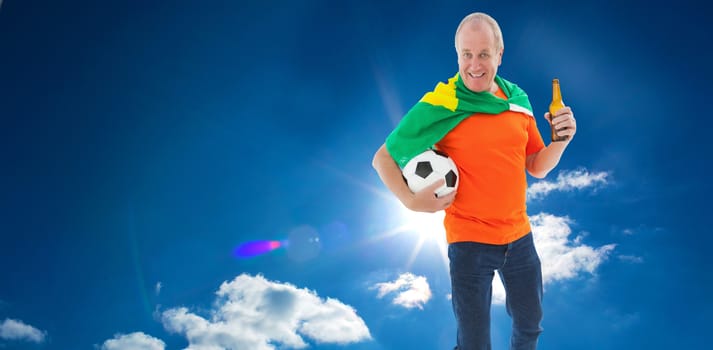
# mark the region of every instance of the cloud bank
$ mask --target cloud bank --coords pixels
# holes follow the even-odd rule
[[[322,299],[315,292],[305,289],[300,289],[290,284],[270,281],[261,276],[253,276],[242,274],[230,282],[224,282],[216,293],[217,298],[207,317],[192,312],[186,307],[173,308],[163,312],[161,318],[163,325],[168,331],[184,335],[189,343],[188,350],[227,349],[272,350],[278,348],[304,348],[308,346],[303,337],[309,338],[317,343],[347,344],[371,339],[370,333],[365,323],[351,306],[332,298]]]
[[[423,305],[431,299],[432,292],[425,276],[416,276],[410,273],[403,273],[396,280],[389,282],[376,283],[371,289],[378,289],[377,297],[382,298],[387,295],[394,295],[392,303],[407,308],[416,308],[423,309]]]
[[[25,324],[21,321],[7,318],[0,325],[0,339],[11,340],[24,341],[36,343],[41,343],[45,341],[46,337],[46,332],[40,330],[30,325]]]
[[[161,340],[140,332],[135,332],[130,334],[118,334],[112,339],[107,340],[101,345],[101,350],[165,350],[165,343]]]

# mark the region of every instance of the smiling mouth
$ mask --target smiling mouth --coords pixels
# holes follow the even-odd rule
[[[472,78],[476,79],[477,78],[482,78],[485,74],[485,72],[479,73],[481,74],[476,74],[469,72],[468,75]]]

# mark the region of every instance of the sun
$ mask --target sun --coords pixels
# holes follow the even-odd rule
[[[435,244],[439,247],[440,256],[446,269],[448,268],[447,246],[443,222],[445,215],[445,211],[440,211],[433,213],[416,212],[408,209],[402,205],[398,205],[398,210],[400,217],[401,225],[397,227],[396,232],[415,235],[418,238],[406,265],[409,269],[425,244]]]
[[[416,234],[419,238],[423,238],[425,240],[434,240],[443,235],[445,235],[445,230],[443,224],[443,220],[445,215],[444,211],[439,211],[435,213],[428,213],[412,211],[401,205],[400,205],[398,209],[402,224],[401,229]]]
[[[373,206],[372,210],[378,211],[378,217],[388,219],[382,222],[389,228],[366,239],[357,245],[377,244],[385,239],[400,235],[407,236],[412,241],[416,241],[406,264],[406,268],[410,269],[423,247],[427,244],[434,244],[438,247],[439,255],[447,274],[449,270],[449,263],[445,230],[443,223],[445,212],[428,213],[416,212],[408,209],[391,193],[369,183],[365,182],[346,172],[325,162],[315,161],[315,164],[340,177],[346,182],[357,186],[373,194],[380,199],[378,204]]]

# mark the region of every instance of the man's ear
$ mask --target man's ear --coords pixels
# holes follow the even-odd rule
[[[499,56],[498,59],[498,66],[500,66],[502,62],[503,52],[504,52],[504,48],[502,49],[501,49],[498,56]]]

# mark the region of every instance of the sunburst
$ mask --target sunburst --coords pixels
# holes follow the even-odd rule
[[[389,192],[364,182],[347,173],[325,163],[317,161],[318,165],[349,182],[358,186],[376,195],[374,199],[380,202],[372,207],[377,209],[381,218],[395,218],[391,220],[384,220],[383,224],[389,228],[371,236],[357,245],[369,245],[376,244],[399,235],[404,235],[406,239],[411,239],[415,242],[405,266],[407,270],[411,268],[425,246],[436,244],[440,258],[447,273],[448,267],[447,245],[443,223],[444,212],[429,213],[415,212],[408,209]]]

